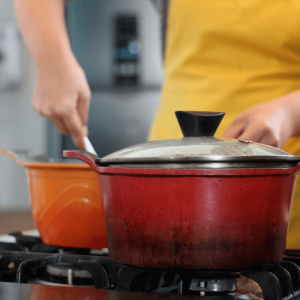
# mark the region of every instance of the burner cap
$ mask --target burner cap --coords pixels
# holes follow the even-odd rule
[[[46,272],[50,275],[58,277],[63,277],[68,278],[70,275],[70,269],[72,272],[72,277],[77,278],[92,278],[92,277],[89,272],[81,269],[80,267],[73,264],[67,263],[55,263],[57,264],[47,265],[46,268]]]
[[[240,276],[240,275],[236,273],[217,273],[210,272],[206,273],[203,273],[198,275],[192,279],[190,286],[190,290],[193,291],[205,292],[216,293],[229,293],[234,291],[238,289],[237,278],[241,277]]]
[[[205,292],[223,293],[227,293],[235,291],[238,287],[236,279],[212,279],[194,278],[191,282],[190,286],[190,290],[194,291]]]

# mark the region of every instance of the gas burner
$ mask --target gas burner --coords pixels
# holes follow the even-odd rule
[[[51,286],[57,286],[68,287],[85,288],[89,288],[94,289],[94,285],[93,284],[85,285],[79,285],[71,284],[59,283],[52,281],[47,280],[38,278],[31,278],[28,282],[28,283],[33,284],[37,284]]]
[[[199,294],[203,296],[207,293],[211,294],[226,293],[234,292],[238,287],[237,278],[241,277],[240,276],[240,275],[236,273],[223,273],[219,274],[212,275],[212,277],[208,277],[208,276],[204,274],[202,275],[200,274],[195,277],[191,280],[190,289],[192,291],[196,291],[201,293]]]
[[[93,279],[89,272],[76,265],[69,263],[58,263],[52,264],[47,265],[43,278],[44,280],[47,279],[47,281],[57,283],[65,284],[73,286],[93,286],[94,284]]]
[[[6,282],[29,283],[75,287],[89,287],[90,292],[95,289],[107,289],[111,291],[116,290],[116,296],[126,291],[132,298],[132,292],[148,293],[149,299],[157,298],[151,298],[154,293],[163,294],[177,294],[178,300],[183,295],[196,295],[200,300],[202,296],[224,299],[245,300],[257,300],[261,299],[268,300],[300,300],[300,250],[287,250],[283,261],[274,265],[254,267],[248,270],[229,270],[216,271],[210,270],[172,270],[152,268],[144,268],[119,264],[111,260],[107,254],[107,250],[76,249],[56,247],[44,244],[39,240],[14,233],[13,237],[16,242],[11,239],[5,241],[0,239],[0,285]]]
[[[92,277],[88,271],[83,270],[77,266],[67,263],[56,263],[58,264],[51,265],[47,265],[46,270],[46,272],[50,275],[58,277],[69,278],[70,276],[80,278],[92,278]]]

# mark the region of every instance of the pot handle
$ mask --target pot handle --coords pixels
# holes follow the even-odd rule
[[[215,133],[225,114],[226,113],[220,112],[214,112],[192,111],[176,111],[175,114],[184,137],[193,137],[210,136],[214,136]]]
[[[29,150],[0,150],[0,154],[6,155],[10,157],[18,163],[18,164],[23,165],[24,165],[25,162],[48,162],[50,161],[48,156],[46,155],[42,155],[36,154]]]
[[[295,169],[295,173],[292,175],[296,175],[299,174],[300,170],[300,162],[297,167]]]
[[[84,151],[80,150],[67,150],[63,151],[63,157],[69,157],[76,158],[83,161],[89,165],[96,171],[98,172],[98,167],[96,163],[96,159],[98,162],[100,159],[98,156],[89,152]]]

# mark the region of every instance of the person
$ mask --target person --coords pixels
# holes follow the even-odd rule
[[[215,136],[246,139],[281,148],[295,155],[300,154],[300,51],[298,32],[300,28],[300,0],[289,1],[277,0],[270,1],[256,0],[209,0],[170,0],[168,15],[165,56],[165,76],[160,105],[155,117],[149,136],[149,140],[181,137],[181,132],[174,115],[175,110],[225,111],[226,115]],[[15,0],[16,12],[24,39],[37,65],[37,75],[33,106],[39,113],[51,119],[57,128],[64,134],[72,134],[75,143],[79,148],[84,149],[83,137],[87,134],[87,123],[89,103],[91,94],[84,73],[78,64],[71,50],[64,22],[64,0]],[[300,177],[296,188],[287,241],[287,247],[294,248],[300,247]],[[165,3],[169,0],[160,0]]]

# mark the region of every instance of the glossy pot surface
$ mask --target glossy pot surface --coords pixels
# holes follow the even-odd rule
[[[119,263],[145,267],[196,269],[243,269],[280,262],[283,258],[296,174],[300,167],[280,169],[243,169],[213,170],[201,169],[195,170],[145,169],[102,167],[94,165],[94,168],[98,173],[102,194],[108,238],[108,246],[111,259]],[[75,153],[74,156],[83,159],[83,154]]]
[[[205,112],[177,112],[184,138],[150,142],[122,149],[103,158],[81,151],[65,151],[64,156],[77,158],[86,162],[98,173],[105,214],[110,258],[122,264],[153,268],[188,269],[243,270],[257,266],[276,264],[283,259],[296,174],[300,168],[300,157],[294,156],[279,149],[245,140],[220,139],[212,137],[224,114]]]
[[[29,187],[32,212],[33,218],[44,243],[59,246],[81,248],[102,248],[107,247],[107,241],[104,215],[101,196],[97,174],[85,164],[75,163],[62,163],[27,161],[19,160],[20,156],[18,152],[10,151],[1,151],[1,153],[10,156],[27,169],[27,176]]]
[[[99,177],[102,189],[108,234],[108,245],[111,259],[121,263],[147,267],[196,269],[241,269],[276,263],[282,260],[284,253],[295,178],[293,175],[261,176],[254,176],[239,170],[228,176],[209,175],[202,171],[176,172],[172,171],[165,174],[157,174],[149,173],[130,175],[115,169],[101,168]]]

